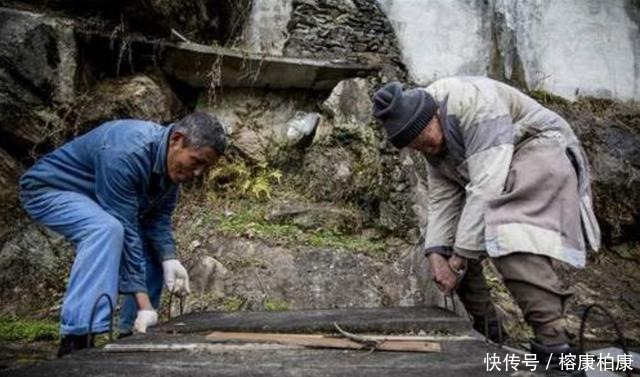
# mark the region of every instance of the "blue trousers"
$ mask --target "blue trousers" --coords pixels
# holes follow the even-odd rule
[[[24,208],[33,219],[69,239],[76,247],[76,256],[71,270],[67,288],[63,301],[61,315],[61,335],[73,334],[78,335],[86,334],[89,330],[89,322],[94,304],[100,295],[106,292],[115,306],[118,295],[118,277],[123,245],[124,230],[120,222],[101,208],[94,200],[82,194],[70,191],[48,190],[40,190],[33,192],[22,192],[21,196]],[[159,305],[163,281],[161,262],[155,261],[147,251],[146,279],[148,291],[152,305],[157,309]],[[133,294],[124,296],[121,308],[120,332],[131,332],[136,315],[137,307]],[[108,332],[110,322],[108,301],[104,297],[98,302],[91,332],[96,333]]]

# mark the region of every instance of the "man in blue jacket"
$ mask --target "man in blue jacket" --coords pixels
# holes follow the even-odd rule
[[[85,347],[94,334],[109,330],[110,305],[106,297],[98,298],[105,293],[115,304],[118,293],[126,295],[121,307],[120,333],[146,332],[147,327],[156,325],[163,280],[169,290],[180,295],[189,294],[188,272],[176,258],[176,249],[171,227],[171,215],[176,205],[179,184],[201,175],[218,160],[224,152],[227,143],[223,127],[216,117],[206,113],[196,112],[167,127],[140,120],[121,120],[108,122],[43,157],[21,179],[21,197],[24,207],[32,218],[66,237],[76,246],[76,253],[61,311],[61,335],[60,356]],[[97,306],[93,323],[89,323],[96,300]]]

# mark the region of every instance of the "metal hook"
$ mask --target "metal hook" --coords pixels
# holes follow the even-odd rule
[[[93,323],[98,305],[102,297],[106,297],[109,305],[109,320],[110,318],[109,327],[109,340],[112,341],[113,339],[113,330],[114,308],[112,299],[107,293],[103,293],[98,296],[94,303],[91,313],[88,329],[87,338],[87,349],[92,347],[91,343]]]

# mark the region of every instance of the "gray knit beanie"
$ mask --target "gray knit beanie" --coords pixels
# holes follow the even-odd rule
[[[416,89],[403,90],[402,84],[398,82],[391,82],[376,92],[373,98],[374,103],[373,112],[374,116],[382,122],[390,141],[395,147],[400,149],[408,145],[425,128],[436,113],[438,107],[433,97],[424,90]]]

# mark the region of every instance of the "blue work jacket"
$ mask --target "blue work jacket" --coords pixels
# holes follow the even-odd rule
[[[175,243],[171,228],[171,216],[177,201],[179,187],[168,178],[166,161],[171,128],[140,120],[118,120],[108,122],[73,140],[43,157],[21,177],[21,187],[22,191],[53,190],[74,191],[85,195],[96,201],[103,209],[122,223],[124,230],[124,243],[120,269],[119,291],[123,293],[146,292],[145,273],[145,251],[155,253],[154,257],[163,260],[175,258]]]

